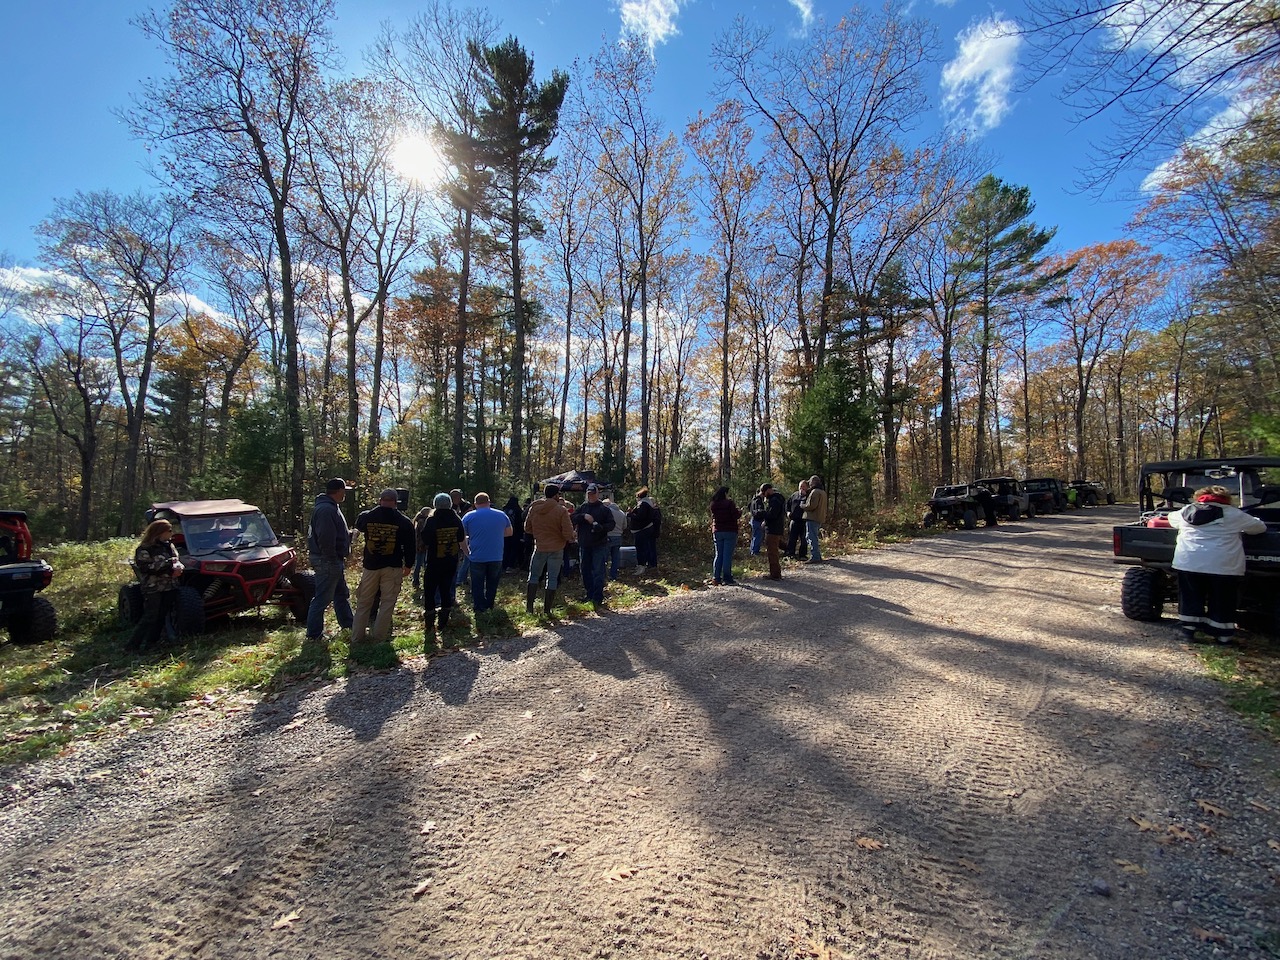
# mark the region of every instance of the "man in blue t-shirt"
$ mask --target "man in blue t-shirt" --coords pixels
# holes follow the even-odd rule
[[[466,533],[470,567],[471,589],[474,609],[477,614],[493,608],[502,572],[505,538],[514,534],[507,514],[492,508],[489,494],[481,492],[474,495],[474,508],[461,519]]]

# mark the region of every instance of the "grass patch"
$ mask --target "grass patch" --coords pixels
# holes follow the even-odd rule
[[[1205,647],[1199,654],[1211,674],[1228,687],[1228,701],[1231,707],[1259,729],[1274,738],[1280,739],[1280,658],[1273,643],[1262,637],[1250,635],[1237,647]]]

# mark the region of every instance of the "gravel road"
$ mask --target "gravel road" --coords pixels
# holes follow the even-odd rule
[[[1170,624],[1129,623],[1118,612],[1120,569],[1110,564],[1110,524],[1129,513],[1118,507],[953,533],[786,571],[786,579],[692,592],[507,642],[257,702],[196,705],[165,725],[0,774],[0,957],[241,958],[704,958],[1163,958],[1280,957],[1280,749],[1241,725]]]

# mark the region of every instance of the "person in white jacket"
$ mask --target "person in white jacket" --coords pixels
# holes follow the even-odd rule
[[[1193,503],[1167,516],[1171,525],[1178,530],[1173,563],[1178,579],[1180,625],[1186,640],[1230,644],[1234,638],[1239,585],[1247,565],[1241,535],[1266,532],[1266,523],[1231,505],[1231,494],[1225,487],[1215,485],[1196,490]]]

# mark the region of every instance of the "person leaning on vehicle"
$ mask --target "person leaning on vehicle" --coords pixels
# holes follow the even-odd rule
[[[362,574],[357,590],[357,604],[353,621],[351,643],[363,642],[375,599],[380,597],[377,616],[371,635],[376,643],[390,640],[394,608],[402,587],[404,577],[413,568],[415,553],[415,534],[412,522],[399,511],[397,490],[388,487],[381,492],[377,506],[363,512],[357,517],[355,528],[364,538],[362,553]]]
[[[354,616],[350,603],[350,591],[345,579],[344,564],[350,550],[351,536],[339,505],[345,500],[347,490],[351,489],[342,478],[331,478],[326,485],[326,493],[317,496],[308,530],[307,541],[312,567],[316,574],[315,593],[308,612],[306,638],[310,643],[322,640],[326,610],[332,603],[340,628],[349,629],[353,624]]]
[[[1215,639],[1222,644],[1230,644],[1234,638],[1239,585],[1246,571],[1246,559],[1241,536],[1266,532],[1266,522],[1231,505],[1231,494],[1224,486],[1214,485],[1196,489],[1193,503],[1168,515],[1169,522],[1178,532],[1172,567],[1177,571],[1180,627],[1186,639],[1193,642],[1211,642]]]
[[[165,621],[176,597],[183,567],[172,541],[173,530],[170,521],[159,518],[148,525],[134,554],[133,564],[139,578],[143,601],[142,617],[137,624],[127,647],[134,650],[145,650],[159,643]]]

